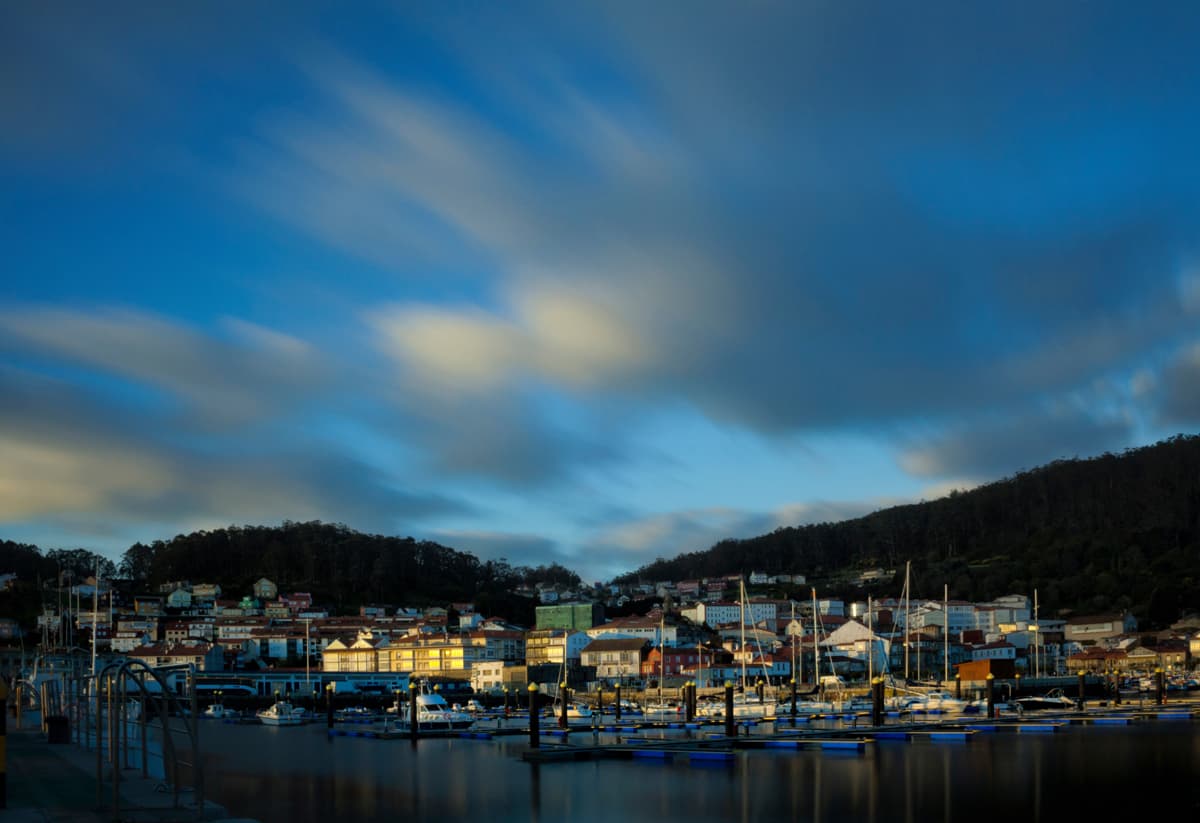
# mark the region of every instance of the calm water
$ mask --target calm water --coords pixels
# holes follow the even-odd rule
[[[879,741],[858,754],[815,749],[743,751],[731,765],[692,765],[683,757],[671,762],[610,760],[532,765],[519,759],[528,738],[422,740],[414,750],[409,741],[327,737],[324,723],[286,729],[208,723],[202,726],[209,796],[237,815],[290,823],[341,820],[626,821],[650,819],[700,821],[898,821],[909,822],[999,820],[1029,823],[1094,819],[1111,821],[1164,806],[1182,821],[1200,817],[1200,724],[1186,720],[1146,720],[1127,726],[1067,726],[1053,734],[977,733],[970,742]],[[687,732],[646,732],[642,737],[685,736]],[[571,737],[580,745],[593,739],[587,734]]]

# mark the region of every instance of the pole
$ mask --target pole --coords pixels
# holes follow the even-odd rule
[[[1165,686],[1164,682],[1165,678],[1165,674],[1163,669],[1160,667],[1156,669],[1156,703],[1161,706],[1165,703]]]
[[[797,711],[797,685],[795,677],[793,677],[790,682],[791,690],[791,723],[794,727],[796,723]]]
[[[310,664],[310,630],[311,618],[305,618],[305,651],[306,688],[311,691]]]
[[[615,720],[618,724],[621,720],[622,709],[621,702],[621,685],[619,681],[615,687],[615,697],[614,702]]]
[[[417,744],[419,730],[417,696],[417,684],[414,682],[409,682],[409,712],[410,740],[413,746]]]
[[[529,703],[529,743],[531,748],[535,749],[539,748],[540,742],[539,736],[538,721],[537,694],[538,690],[536,682],[528,685]]]
[[[568,691],[566,682],[564,681],[559,684],[559,692],[561,700],[560,714],[558,720],[559,729],[566,729],[568,716]]]
[[[1079,710],[1083,711],[1085,707],[1085,672],[1081,670],[1078,676],[1078,698]]]
[[[872,701],[872,726],[878,726],[882,725],[883,719],[883,678],[879,677],[871,681]]]
[[[988,719],[996,719],[994,679],[994,675],[990,671],[986,677],[987,713]]]
[[[736,737],[736,727],[733,709],[733,685],[731,681],[726,681],[725,686],[724,698],[725,704],[725,733],[726,737]]]

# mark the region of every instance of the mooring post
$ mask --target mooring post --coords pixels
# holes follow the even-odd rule
[[[615,715],[615,720],[618,724],[621,720],[621,684],[618,682],[615,687],[615,697],[614,701]]]
[[[327,729],[332,729],[334,724],[333,692],[334,688],[333,683],[331,682],[325,685],[325,693],[326,713]],[[397,688],[395,695],[396,708],[398,719],[401,709],[400,692]]]
[[[1160,667],[1156,669],[1156,701],[1158,705],[1163,705],[1165,702],[1165,671]]]
[[[560,729],[567,729],[569,690],[565,681],[564,681],[559,683],[559,694],[562,699],[558,723]]]
[[[956,699],[962,699],[962,688],[961,675],[958,673],[955,674],[956,692]]]
[[[994,674],[989,672],[986,677],[987,713],[989,719],[996,719]]]
[[[418,717],[417,692],[417,683],[409,681],[409,707],[408,715],[410,731],[410,739],[413,746],[417,745],[419,728]]]
[[[1114,701],[1117,706],[1121,706],[1121,676],[1119,668],[1114,670],[1114,694],[1115,692]]]
[[[726,681],[724,698],[725,706],[725,733],[726,737],[735,737],[737,733],[734,715],[734,698],[733,683],[730,681]]]
[[[1079,711],[1083,711],[1085,707],[1085,672],[1081,670],[1078,676],[1078,705]]]
[[[793,676],[790,681],[791,703],[791,725],[796,726],[797,710],[797,684],[795,679]]]
[[[872,725],[877,726],[882,725],[883,715],[883,678],[877,678],[872,681]]]
[[[528,687],[529,701],[529,735],[531,748],[538,748],[540,744],[538,722],[538,716],[537,697],[538,687],[536,683],[530,683]]]

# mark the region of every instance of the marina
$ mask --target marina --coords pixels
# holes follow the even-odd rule
[[[991,718],[954,713],[934,718],[884,716],[876,726],[867,714],[839,712],[717,722],[709,720],[667,721],[638,716],[619,723],[598,715],[559,727],[553,718],[492,710],[480,711],[467,728],[406,728],[388,714],[358,723],[353,713],[304,716],[290,727],[266,726],[247,716],[193,721],[207,805],[261,821],[382,820],[405,814],[464,820],[481,814],[498,820],[604,820],[638,815],[648,795],[672,802],[668,819],[755,820],[761,813],[830,821],[845,813],[864,820],[954,819],[971,808],[984,819],[1003,819],[999,812],[1037,820],[1070,809],[1133,808],[1139,781],[1150,780],[1169,791],[1172,810],[1193,809],[1200,798],[1193,776],[1200,765],[1196,742],[1200,702],[1191,697],[1166,703],[1112,705]],[[74,730],[70,750],[88,762],[97,755],[93,728],[101,728],[102,751],[109,747],[107,721]],[[27,741],[41,719],[33,712],[19,722]],[[1122,768],[1119,782],[1093,784],[1097,774],[1110,774],[1115,764]],[[132,741],[143,724],[135,719],[121,737]],[[1127,783],[1131,790],[1104,801],[1111,787]],[[185,768],[179,787],[186,797],[193,775]],[[125,752],[126,771],[136,771],[140,759]],[[145,726],[155,747],[156,712]],[[978,806],[980,797],[993,797],[996,809]],[[176,716],[169,721],[175,730],[189,719]],[[106,797],[112,781],[98,780]]]

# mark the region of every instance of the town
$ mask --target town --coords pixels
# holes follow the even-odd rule
[[[281,593],[273,581],[261,577],[248,592],[227,593],[212,583],[174,581],[149,594],[122,595],[106,581],[91,578],[62,590],[59,608],[48,607],[38,619],[39,638],[27,644],[14,620],[0,618],[0,636],[10,672],[34,651],[83,650],[103,659],[123,656],[166,671],[186,671],[256,695],[326,689],[386,693],[419,679],[494,697],[519,693],[530,684],[589,691],[621,685],[634,689],[673,689],[687,683],[710,689],[726,683],[839,687],[880,675],[916,681],[977,683],[987,676],[1010,679],[1097,674],[1134,678],[1157,671],[1190,673],[1200,652],[1200,617],[1181,621],[1164,631],[1140,632],[1133,615],[1118,613],[1051,618],[1038,614],[1037,598],[1017,593],[984,603],[887,596],[852,602],[831,598],[777,599],[763,593],[784,583],[793,590],[806,582],[801,576],[756,574],[580,590],[546,584],[519,592],[537,601],[535,626],[516,625],[501,615],[481,614],[467,601],[420,609],[398,605],[362,606],[355,615],[333,614],[304,592]],[[645,613],[607,618],[605,606],[649,603]],[[859,582],[892,581],[894,571],[864,572]]]

